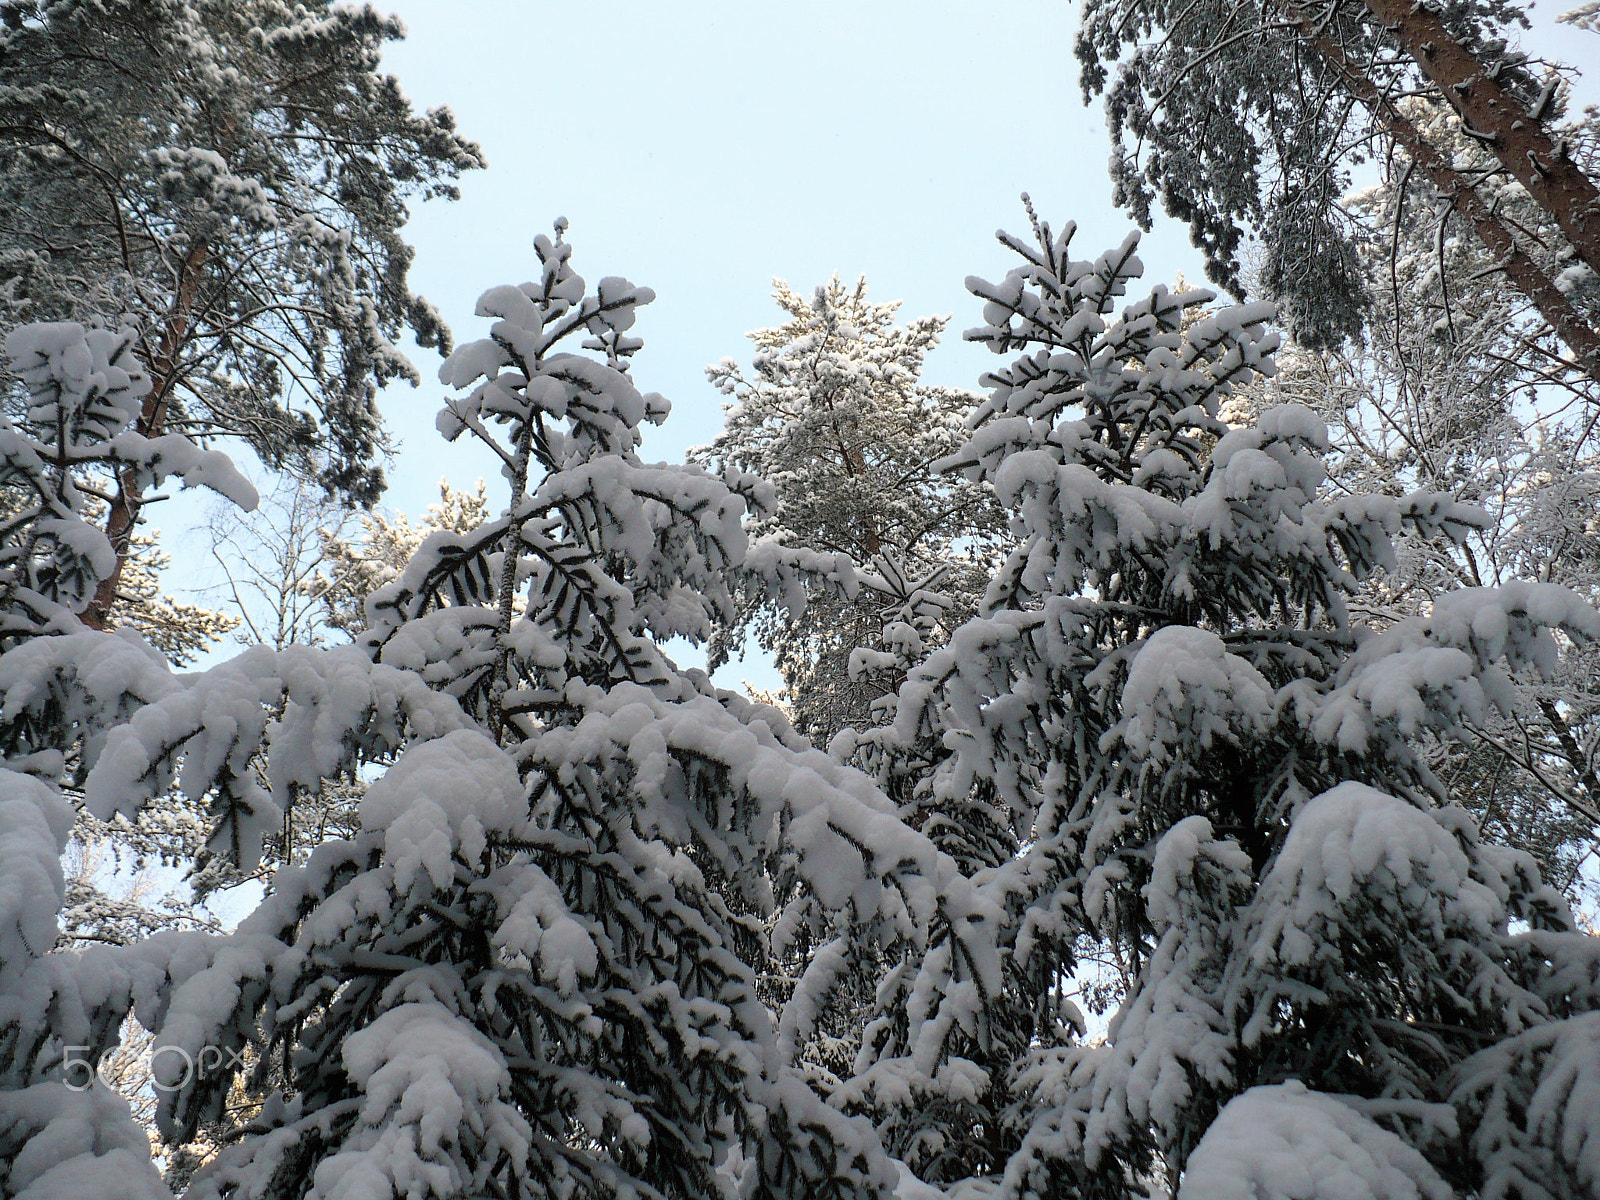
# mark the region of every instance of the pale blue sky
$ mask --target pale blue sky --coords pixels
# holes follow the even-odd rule
[[[557,4],[404,0],[395,5],[410,34],[387,58],[417,105],[450,104],[463,131],[483,144],[490,168],[465,180],[461,203],[422,205],[412,222],[414,287],[440,307],[460,340],[483,335],[484,323],[470,315],[481,290],[530,276],[531,238],[560,214],[570,219],[575,266],[589,279],[617,273],[655,289],[658,299],[640,317],[636,382],[671,399],[674,415],[646,442],[646,457],[675,459],[720,429],[722,398],[705,380],[704,366],[729,355],[748,361],[746,331],[775,322],[774,275],[806,291],[834,274],[867,276],[876,299],[902,299],[904,315],[953,314],[945,342],[927,363],[928,381],[974,388],[993,356],[959,339],[980,311],[961,283],[969,273],[998,277],[1013,264],[992,237],[997,226],[1026,227],[1018,195],[1026,189],[1052,224],[1075,218],[1086,257],[1120,241],[1130,224],[1111,208],[1101,112],[1081,105],[1071,44],[1076,6],[1059,3],[980,4],[897,0],[776,4],[759,2]],[[431,429],[440,389],[391,390],[385,405],[400,444],[388,504],[415,514],[434,498],[441,472],[465,484],[491,469],[479,449],[442,445]],[[1182,230],[1167,222],[1147,242],[1145,261],[1159,279],[1200,268]],[[760,655],[720,671],[719,682],[777,687],[777,675]]]
[[[1012,263],[991,236],[998,226],[1025,227],[1018,194],[1028,189],[1047,220],[1077,219],[1087,257],[1120,240],[1129,224],[1111,209],[1100,110],[1081,106],[1071,43],[1076,7],[1062,3],[831,2],[778,4],[745,2],[564,4],[390,0],[411,31],[387,60],[417,105],[449,104],[464,132],[482,142],[491,165],[465,181],[461,203],[422,205],[413,220],[414,286],[440,307],[460,339],[483,335],[471,307],[482,289],[530,275],[531,238],[560,214],[570,219],[575,266],[590,279],[618,273],[655,289],[659,298],[639,319],[645,344],[634,369],[638,383],[671,399],[675,414],[646,448],[652,457],[673,457],[716,434],[722,398],[705,381],[703,367],[725,356],[748,357],[745,332],[775,321],[769,281],[778,275],[805,291],[833,274],[867,274],[875,298],[905,300],[904,314],[953,313],[952,335],[929,362],[931,381],[972,387],[992,356],[958,339],[979,313],[961,285],[966,274],[1001,275]],[[413,512],[430,499],[441,468],[475,477],[480,457],[437,449],[431,427],[440,389],[391,392],[386,408],[402,443],[389,503]],[[1200,271],[1183,231],[1168,224],[1151,238],[1144,258],[1159,278]]]
[[[1099,102],[1083,106],[1072,45],[1079,7],[1068,0],[853,0],[653,0],[555,4],[542,0],[387,0],[410,30],[385,60],[419,108],[446,103],[487,153],[489,168],[464,179],[460,203],[418,205],[408,232],[417,252],[412,285],[438,305],[460,340],[482,336],[486,325],[471,315],[478,293],[530,275],[531,239],[560,214],[570,219],[576,266],[590,280],[616,273],[656,289],[658,300],[641,314],[637,382],[673,401],[674,416],[646,447],[650,455],[671,458],[716,434],[721,402],[702,370],[726,355],[748,361],[746,331],[775,322],[769,282],[778,275],[805,292],[833,274],[868,276],[875,298],[904,300],[903,314],[952,313],[947,341],[928,361],[929,381],[971,387],[994,356],[959,339],[980,312],[961,284],[969,273],[995,278],[1013,265],[992,232],[1026,227],[1018,197],[1026,189],[1048,221],[1076,220],[1084,258],[1117,243],[1133,225],[1111,205],[1106,165],[1110,151]],[[434,433],[436,355],[414,354],[429,383],[387,395],[385,410],[401,443],[388,504],[415,513],[433,499],[441,471],[469,483],[488,467],[475,451],[444,446]],[[1142,247],[1148,278],[1169,282],[1178,270],[1203,283],[1201,264],[1183,226],[1162,216]],[[1550,23],[1567,4],[1558,0],[1548,13],[1537,8],[1530,46],[1588,67],[1589,84],[1600,84],[1600,37]]]

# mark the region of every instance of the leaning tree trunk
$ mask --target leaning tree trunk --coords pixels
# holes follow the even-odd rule
[[[1536,262],[1519,247],[1513,235],[1463,175],[1450,165],[1396,104],[1329,34],[1324,24],[1293,0],[1277,0],[1277,6],[1352,94],[1450,202],[1452,207],[1464,216],[1510,282],[1528,298],[1559,338],[1573,351],[1583,372],[1600,384],[1600,336]],[[1589,222],[1600,230],[1600,214]],[[1390,0],[1367,0],[1374,4],[1386,4]]]
[[[144,437],[159,437],[165,430],[171,397],[179,379],[181,351],[191,327],[193,308],[210,247],[204,237],[195,240],[180,265],[177,289],[163,325],[160,340],[148,365],[152,387],[144,401],[136,429]],[[117,596],[124,567],[131,552],[133,534],[145,501],[132,472],[123,472],[118,479],[118,489],[107,516],[106,533],[116,554],[114,569],[100,583],[81,619],[92,628],[106,629]]]
[[[1600,190],[1543,127],[1542,112],[1528,111],[1471,52],[1452,36],[1438,15],[1415,0],[1363,0],[1366,5],[1456,111],[1471,137],[1485,146],[1551,217],[1582,260],[1600,274]],[[1548,104],[1549,92],[1537,105],[1542,109]]]

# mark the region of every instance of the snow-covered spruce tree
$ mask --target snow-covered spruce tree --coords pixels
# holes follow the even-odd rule
[[[256,494],[223,453],[200,449],[180,433],[149,438],[132,429],[151,384],[134,351],[136,335],[130,328],[116,332],[66,322],[23,325],[9,333],[4,346],[10,369],[26,390],[25,409],[14,419],[0,414],[0,488],[4,488],[4,520],[0,527],[0,646],[14,645],[40,634],[72,632],[101,584],[117,568],[116,555],[107,536],[92,523],[96,503],[121,478],[144,490],[175,474],[189,484],[210,486],[246,509],[255,505]]]
[[[0,480],[7,517],[0,533],[0,754],[0,1080],[0,1195],[34,1197],[99,1196],[146,1200],[166,1194],[149,1162],[149,1140],[117,1096],[83,1087],[90,1068],[67,1047],[86,1044],[97,1016],[68,969],[75,956],[49,954],[60,933],[57,916],[70,904],[69,929],[75,937],[149,914],[118,904],[81,880],[69,891],[62,867],[84,779],[110,728],[175,687],[166,661],[131,630],[125,635],[84,631],[77,618],[116,561],[110,542],[91,517],[98,488],[112,472],[148,488],[171,474],[216,488],[245,506],[255,502],[251,488],[218,452],[201,450],[177,433],[150,439],[131,429],[150,383],[132,350],[135,335],[68,323],[19,326],[5,340],[10,369],[27,389],[27,405],[15,420],[0,415]],[[75,996],[46,1021],[28,1002],[65,994]]]
[[[469,535],[489,519],[488,492],[482,479],[473,492],[455,491],[441,480],[441,503],[431,506],[421,522],[413,526],[402,513],[392,519],[378,512],[356,513],[312,483],[282,477],[261,508],[247,516],[219,510],[211,521],[212,553],[222,567],[243,622],[237,640],[246,645],[339,645],[366,630],[365,602],[373,593],[400,576],[429,533],[442,530]],[[359,809],[366,782],[349,776],[299,796],[280,829],[267,839],[265,855],[255,874],[264,881],[280,866],[303,863],[308,852],[330,838],[352,836],[359,828]],[[186,822],[173,830],[187,838],[190,862],[199,857],[206,869],[192,878],[198,893],[238,882],[238,876],[225,861],[195,849],[204,844],[203,828]],[[170,860],[173,848],[161,847]]]
[[[269,466],[290,468],[362,503],[379,495],[385,437],[373,397],[388,380],[419,377],[393,343],[408,325],[425,347],[449,338],[436,313],[406,285],[412,253],[400,233],[412,199],[453,195],[458,174],[484,164],[477,146],[457,135],[448,109],[417,115],[393,78],[379,72],[382,45],[403,35],[403,24],[370,8],[321,0],[4,0],[0,13],[0,204],[8,214],[0,239],[0,328],[35,320],[131,322],[142,331],[135,351],[152,385],[137,416],[138,433],[240,438]],[[141,513],[143,494],[120,488],[111,497],[106,527],[121,561]],[[113,571],[85,616],[92,625],[106,624],[118,583]]]
[[[218,488],[245,506],[254,503],[254,492],[220,454],[200,450],[177,434],[149,440],[128,429],[149,384],[130,348],[134,336],[67,323],[20,326],[5,341],[10,370],[28,396],[15,421],[0,417],[0,579],[0,648],[12,648],[41,635],[67,635],[80,630],[77,618],[114,557],[99,524],[105,508],[103,498],[118,473],[152,487],[169,473]],[[223,623],[218,614],[160,597],[151,568],[160,564],[160,549],[141,539],[122,579],[136,594],[119,598],[118,610],[133,637],[112,656],[130,653],[142,634],[156,651],[178,663]],[[67,878],[62,918],[66,938],[111,941],[135,939],[150,928],[193,921],[196,913],[184,897],[158,905],[141,904],[102,887],[92,871]],[[184,837],[198,827],[193,814],[176,810],[150,814],[137,826],[112,829],[78,811],[73,835],[79,851],[113,846],[140,861],[176,861],[191,844]],[[39,719],[11,725],[6,753],[24,764],[37,754],[65,769],[68,780],[81,781],[80,763],[59,758],[65,744],[54,741],[60,721],[72,722],[58,696],[39,696]]]
[[[361,644],[330,649],[258,647],[197,677],[73,682],[63,658],[17,663],[0,711],[20,722],[46,682],[102,704],[142,687],[125,723],[82,743],[88,805],[104,818],[132,812],[171,783],[212,806],[214,846],[247,868],[299,796],[363,771],[360,829],[277,875],[267,900],[228,937],[168,933],[124,952],[27,958],[3,995],[9,1040],[0,1042],[13,1090],[54,1078],[66,1042],[100,1053],[130,1005],[156,1037],[161,1127],[178,1144],[223,1112],[243,1055],[259,1107],[188,1184],[188,1197],[262,1200],[413,1197],[886,1197],[896,1178],[869,1125],[824,1106],[788,1063],[827,999],[838,957],[859,937],[897,954],[949,929],[964,963],[994,982],[989,929],[956,866],[903,824],[868,779],[807,746],[779,715],[677,670],[655,646],[669,636],[704,638],[731,612],[736,572],[757,574],[798,600],[810,555],[747,539],[741,524],[753,480],[639,461],[640,423],[666,416],[665,400],[638,392],[627,373],[635,311],[651,294],[615,277],[587,290],[562,239],[538,238],[539,276],[482,295],[491,335],[452,354],[441,378],[466,391],[440,414],[447,436],[470,432],[499,456],[511,494],[501,514],[468,533],[434,532],[401,576],[372,598]],[[61,1170],[109,1166],[115,1121],[88,1152],[43,1118],[10,1126],[5,1151],[63,1159]],[[797,944],[819,947],[778,1026],[757,993],[757,967]],[[47,895],[23,914],[48,929]]]
[[[717,631],[712,660],[739,653],[750,630],[775,657],[797,727],[822,746],[844,726],[872,724],[874,702],[896,690],[906,661],[916,661],[972,612],[991,571],[1000,513],[984,486],[933,472],[930,466],[962,443],[961,420],[977,398],[972,393],[920,383],[925,355],[935,347],[948,318],[932,316],[894,324],[899,304],[870,302],[864,276],[848,287],[837,276],[806,297],[777,280],[773,297],[788,316],[783,324],[749,334],[757,350],[749,376],[730,358],[706,371],[712,382],[728,397],[725,431],[692,454],[698,461],[745,470],[773,483],[777,508],[757,516],[752,530],[788,545],[844,555],[860,566],[861,589],[848,596],[831,587],[813,588],[802,616],[795,618],[760,592],[742,597],[736,621]],[[851,655],[863,645],[876,651],[871,675],[851,666]]]
[[[970,279],[987,323],[967,336],[1021,355],[986,379],[992,394],[970,419],[971,440],[947,465],[992,482],[1021,542],[986,594],[984,610],[914,672],[901,692],[895,729],[859,747],[884,770],[928,770],[925,800],[982,845],[999,829],[1021,847],[971,875],[986,911],[1003,913],[1003,990],[969,996],[968,1019],[956,1026],[925,1020],[925,998],[950,994],[943,946],[885,981],[848,1098],[877,1118],[888,1148],[940,1182],[990,1172],[1004,1197],[1135,1197],[1165,1185],[1185,1200],[1231,1197],[1570,1197],[1594,1191],[1600,941],[1581,935],[1528,856],[1491,843],[1428,772],[1410,737],[1473,722],[1510,697],[1509,669],[1553,667],[1556,628],[1575,638],[1600,636],[1600,615],[1556,586],[1521,583],[1440,594],[1427,612],[1377,633],[1351,620],[1346,601],[1361,578],[1389,564],[1402,525],[1457,536],[1482,516],[1444,496],[1322,495],[1326,429],[1307,409],[1282,405],[1233,430],[1216,418],[1229,387],[1271,369],[1270,305],[1223,309],[1179,332],[1184,311],[1212,297],[1163,289],[1113,312],[1139,268],[1135,237],[1092,263],[1070,258],[1071,225],[1057,236],[1036,220],[1037,246],[1001,235],[1025,261],[998,284]],[[1127,981],[1103,1044],[1085,1039],[1073,969],[1087,953],[1120,959]]]
[[[178,666],[193,664],[198,655],[239,623],[229,614],[164,593],[163,577],[171,564],[171,558],[162,548],[162,530],[140,526],[132,537],[111,613],[112,626],[132,628]],[[92,494],[82,516],[94,524],[104,525],[105,504]],[[0,492],[0,505],[24,500],[21,492]],[[16,514],[0,507],[0,525]]]

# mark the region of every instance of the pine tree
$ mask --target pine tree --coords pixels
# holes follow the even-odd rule
[[[9,0],[0,6],[0,202],[9,214],[0,233],[0,292],[11,315],[8,321],[67,320],[133,325],[140,331],[135,351],[151,383],[136,421],[139,434],[239,438],[268,466],[289,468],[361,503],[372,502],[383,487],[378,460],[387,443],[374,401],[378,387],[417,374],[393,343],[407,325],[424,346],[449,346],[439,317],[405,282],[412,253],[400,234],[411,198],[455,195],[454,178],[484,163],[477,146],[457,135],[448,109],[415,116],[395,80],[378,72],[380,47],[403,34],[402,24],[367,7],[263,0]],[[106,625],[145,497],[122,480],[109,498],[107,530],[119,557],[85,618]]]
[[[238,626],[240,620],[228,613],[174,597],[161,591],[161,577],[171,565],[171,556],[162,548],[160,528],[140,528],[131,535],[129,553],[118,580],[116,599],[109,614],[112,627],[130,627],[177,666],[192,666],[201,652]]]
[[[1465,728],[1514,698],[1509,672],[1555,667],[1554,629],[1575,640],[1600,636],[1600,614],[1555,585],[1517,582],[1439,594],[1427,612],[1377,631],[1352,618],[1349,601],[1362,579],[1392,564],[1401,527],[1458,539],[1484,517],[1444,494],[1324,496],[1326,429],[1308,409],[1282,404],[1233,429],[1217,419],[1228,392],[1273,368],[1269,304],[1219,310],[1183,330],[1183,313],[1213,297],[1162,288],[1113,312],[1139,271],[1135,237],[1092,263],[1070,258],[1071,234],[1035,221],[1036,246],[1001,235],[1025,261],[1001,282],[968,281],[985,305],[985,325],[968,335],[1014,357],[970,421],[970,442],[944,465],[990,481],[1023,534],[975,617],[913,673],[901,692],[895,728],[874,745],[884,769],[926,772],[926,802],[975,844],[1008,830],[1019,849],[972,872],[980,904],[1001,917],[1003,990],[962,983],[942,946],[885,981],[850,1094],[913,1168],[1000,1175],[998,1196],[1134,1197],[1163,1185],[1185,1198],[1581,1194],[1595,1178],[1589,1130],[1600,955],[1528,855],[1492,843],[1429,771],[1415,738]],[[1103,1044],[1086,1038],[1074,969],[1086,950],[1120,962],[1125,978]],[[962,1019],[930,1022],[928,1000],[960,996]]]
[[[917,660],[971,613],[984,585],[1001,531],[998,510],[983,487],[938,476],[929,468],[960,444],[960,421],[975,399],[972,393],[920,383],[925,356],[935,347],[948,318],[925,317],[894,325],[898,304],[869,302],[864,276],[848,287],[836,276],[806,298],[777,280],[774,297],[789,319],[748,335],[757,348],[751,376],[730,359],[708,369],[708,377],[729,398],[724,432],[692,455],[699,461],[749,472],[773,483],[778,505],[757,518],[751,529],[790,545],[843,556],[861,567],[858,591],[814,590],[798,620],[760,594],[743,598],[737,620],[718,633],[713,662],[741,651],[748,630],[775,656],[797,726],[823,746],[844,727],[874,724],[873,703],[893,694],[908,662]],[[871,675],[852,657],[860,646],[874,650]],[[880,637],[886,623],[894,627],[886,644]]]
[[[1600,323],[1593,294],[1572,291],[1575,276],[1600,272],[1600,240],[1593,216],[1600,208],[1593,130],[1565,119],[1560,71],[1543,74],[1510,43],[1527,22],[1524,6],[1509,0],[1408,6],[1389,0],[1266,0],[1246,5],[1158,0],[1095,0],[1086,7],[1076,43],[1085,101],[1103,93],[1114,150],[1111,167],[1117,200],[1146,228],[1156,196],[1171,215],[1188,222],[1212,280],[1243,296],[1241,249],[1248,233],[1263,249],[1258,282],[1281,306],[1281,318],[1301,343],[1333,347],[1362,330],[1370,297],[1356,257],[1351,217],[1342,204],[1354,173],[1399,153],[1409,159],[1432,208],[1448,214],[1486,247],[1497,271],[1528,299],[1592,379],[1600,380]],[[1401,98],[1421,96],[1451,115],[1451,124],[1477,151],[1462,157],[1413,116]],[[1498,198],[1512,192],[1538,214],[1532,222],[1505,212]]]

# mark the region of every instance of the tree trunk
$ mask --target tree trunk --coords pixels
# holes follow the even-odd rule
[[[1585,374],[1600,383],[1600,333],[1590,326],[1534,260],[1519,248],[1511,232],[1469,184],[1420,133],[1396,105],[1327,33],[1323,26],[1292,0],[1279,0],[1279,8],[1307,41],[1339,76],[1346,87],[1450,202],[1465,217],[1511,283],[1529,299],[1559,337],[1572,350]]]
[[[1568,805],[1589,821],[1600,824],[1600,809],[1596,808],[1594,802],[1600,799],[1600,782],[1591,763],[1582,750],[1555,703],[1546,698],[1539,701],[1539,707],[1551,727],[1564,756],[1579,781],[1584,793],[1583,799],[1567,797]]]
[[[152,386],[146,397],[135,429],[144,437],[159,437],[164,430],[170,398],[178,378],[180,353],[189,331],[193,305],[209,250],[207,241],[201,237],[192,244],[180,267],[177,289],[167,315],[155,355],[148,364]],[[131,471],[119,474],[118,490],[107,515],[106,534],[117,555],[113,571],[100,581],[91,603],[81,615],[82,622],[94,629],[107,628],[144,500]]]
[[[1472,136],[1490,149],[1504,167],[1552,217],[1578,255],[1595,271],[1600,273],[1600,190],[1544,129],[1539,114],[1528,112],[1464,46],[1454,39],[1437,14],[1413,0],[1364,0],[1367,8],[1379,19],[1454,109]]]

